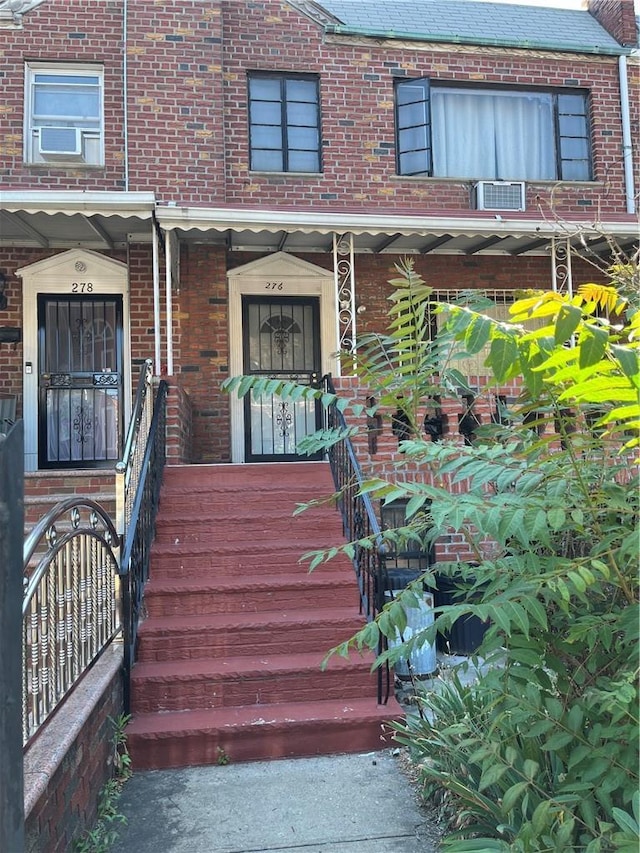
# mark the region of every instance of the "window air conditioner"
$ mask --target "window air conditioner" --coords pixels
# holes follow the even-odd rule
[[[69,127],[41,127],[39,130],[39,154],[45,157],[82,157],[82,145],[81,132],[79,128]]]
[[[474,205],[476,210],[502,210],[525,211],[525,182],[491,181],[479,181],[474,188]]]

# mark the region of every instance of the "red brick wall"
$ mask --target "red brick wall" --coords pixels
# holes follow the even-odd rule
[[[86,710],[86,719],[57,767],[53,765],[60,751],[60,744],[51,744],[39,762],[30,760],[29,753],[25,758],[25,787],[27,812],[25,822],[25,853],[67,853],[74,849],[74,842],[95,825],[99,792],[113,774],[112,757],[113,726],[109,718],[116,719],[123,711],[121,672],[117,670],[96,703]],[[46,787],[35,803],[29,805],[30,781],[33,776],[36,784],[48,776]],[[54,718],[65,714],[63,705]],[[69,724],[75,726],[82,717],[78,717]],[[67,700],[68,704],[76,701],[73,694]],[[84,713],[80,707],[75,714]]]
[[[314,208],[404,212],[469,211],[470,182],[395,176],[393,98],[393,75],[424,76],[442,80],[585,88],[591,91],[595,182],[555,188],[552,200],[559,214],[596,218],[624,210],[617,57],[549,54],[535,51],[460,46],[423,49],[413,43],[361,43],[323,39],[320,27],[281,0],[242,2],[129,0],[127,37],[129,190],[155,191],[160,200],[192,205],[310,206]],[[0,108],[0,177],[6,187],[115,190],[125,187],[123,72],[123,0],[88,4],[81,0],[48,0],[26,16],[24,29],[3,34],[3,102]],[[106,162],[104,168],[64,169],[22,164],[24,61],[62,58],[69,62],[102,62],[105,70]],[[308,72],[320,74],[324,170],[321,175],[268,175],[248,172],[247,105],[247,73],[252,70]],[[549,209],[552,183],[541,183],[528,186],[528,213]]]
[[[614,38],[624,45],[632,46],[637,44],[637,30],[635,16],[634,0],[589,0],[588,8],[590,12],[610,33]]]
[[[130,189],[135,190],[154,190],[160,200],[178,200],[192,204],[213,206],[224,202],[224,142],[222,132],[222,20],[219,3],[214,0],[204,3],[200,0],[179,0],[168,3],[151,0],[130,0],[127,56],[129,69],[129,133]]]
[[[227,310],[228,299],[225,255],[224,250],[199,246],[193,246],[182,251],[180,293],[176,296],[175,321],[175,346],[174,355],[182,386],[191,399],[193,431],[193,462],[224,462],[230,460],[229,433],[230,429],[228,397],[220,392],[220,383],[228,376],[229,336]]]
[[[558,212],[594,218],[607,211],[624,212],[617,57],[560,56],[537,52],[461,46],[424,50],[411,43],[378,45],[372,39],[360,45],[323,38],[319,29],[286,4],[266,1],[246,5],[232,2],[224,4],[225,48],[225,129],[227,140],[227,200],[234,205],[249,204],[313,205],[314,209],[343,208],[400,212],[457,210],[469,211],[470,183],[420,178],[402,178],[395,176],[393,84],[394,74],[442,80],[585,88],[592,93],[592,130],[595,183],[555,188],[552,201]],[[253,69],[317,73],[320,77],[324,172],[319,176],[248,174],[247,103],[247,72]],[[552,184],[542,183],[528,186],[528,210],[550,209]]]
[[[166,435],[166,462],[170,465],[188,464],[192,461],[193,453],[192,424],[192,408],[191,401],[181,385],[181,377],[165,377],[169,383],[169,390],[167,400]]]

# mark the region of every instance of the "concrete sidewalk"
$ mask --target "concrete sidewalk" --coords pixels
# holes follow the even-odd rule
[[[431,853],[438,850],[439,828],[418,803],[413,788],[392,753],[388,750],[381,752],[135,773],[124,787],[118,810],[128,818],[128,825],[122,828],[111,853],[329,853]]]

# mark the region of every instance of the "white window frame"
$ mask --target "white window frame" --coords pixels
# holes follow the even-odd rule
[[[25,81],[24,150],[24,161],[29,164],[73,168],[89,166],[96,167],[104,167],[104,70],[102,66],[91,64],[79,64],[31,62],[25,65]],[[60,77],[85,76],[97,78],[99,100],[98,117],[94,120],[71,115],[64,118],[38,121],[34,116],[36,74],[46,74]],[[74,127],[80,129],[81,143],[81,153],[74,156],[50,153],[45,156],[39,152],[39,129],[42,126]]]

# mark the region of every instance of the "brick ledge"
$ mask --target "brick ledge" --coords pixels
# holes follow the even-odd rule
[[[121,643],[115,642],[106,650],[53,716],[45,725],[42,731],[24,755],[24,811],[26,819],[43,794],[92,711],[104,694],[113,678],[121,666],[123,653]]]

